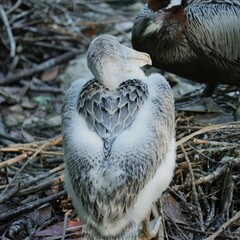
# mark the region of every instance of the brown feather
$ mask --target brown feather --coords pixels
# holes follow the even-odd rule
[[[181,6],[174,6],[168,9],[165,1],[151,0],[137,16],[134,25],[132,33],[132,42],[133,46],[136,50],[146,52],[151,56],[154,66],[161,69],[189,79],[194,81],[212,85],[221,84],[226,84],[240,86],[240,26],[239,22],[240,10],[240,0],[230,0],[226,1],[220,0],[183,0]]]

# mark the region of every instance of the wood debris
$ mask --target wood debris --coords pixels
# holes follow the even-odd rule
[[[62,82],[67,75],[63,75],[61,82],[59,76],[75,57],[85,53],[90,42],[95,36],[105,33],[115,35],[123,43],[130,47],[131,27],[137,11],[144,1],[103,1],[27,0],[2,0],[0,7],[0,63],[0,219],[0,239],[80,239],[82,223],[77,216],[63,186],[63,172],[64,168],[60,118],[62,101],[66,88]],[[161,215],[161,221],[158,239],[193,240],[204,239],[208,240],[219,239],[240,239],[240,122],[234,121],[233,115],[238,108],[238,100],[239,90],[233,87],[220,86],[214,97],[214,101],[218,104],[225,114],[219,113],[210,116],[209,113],[191,111],[191,108],[182,108],[181,104],[200,96],[201,86],[190,83],[189,92],[186,94],[188,83],[173,75],[164,73],[176,93],[176,112],[177,164],[173,181],[164,195],[153,207],[151,215],[152,221]],[[177,87],[184,83],[184,95],[179,94],[182,90]],[[146,69],[147,73],[156,70]]]

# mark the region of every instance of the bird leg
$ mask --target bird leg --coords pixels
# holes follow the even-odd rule
[[[202,94],[202,97],[204,98],[207,97],[205,98],[209,97],[213,97],[212,96],[217,86],[216,84],[207,84]]]
[[[236,110],[234,114],[234,119],[235,121],[239,121],[240,119],[240,93],[238,97],[238,102]]]
[[[157,212],[155,205],[156,204],[153,204],[152,209],[152,211],[155,218],[151,221],[150,220],[151,212],[149,213],[147,217],[143,220],[141,234],[140,232],[139,239],[142,240],[148,240],[153,238],[157,236],[158,232],[161,222],[161,217],[159,217],[159,213],[157,217],[155,213]]]
[[[216,84],[208,84],[204,90],[202,94],[202,97],[203,103],[206,109],[206,112],[222,112],[222,111],[219,107],[213,100],[212,96],[217,86]]]
[[[216,87],[216,85],[214,84],[208,84],[201,95],[201,97],[200,98],[195,96],[194,99],[187,102],[176,105],[176,109],[179,110],[195,112],[212,113],[222,113],[223,111],[214,101],[212,97],[212,95]]]

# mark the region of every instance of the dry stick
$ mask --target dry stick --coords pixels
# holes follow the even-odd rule
[[[164,217],[163,209],[163,205],[160,197],[158,201],[159,203],[159,209],[160,215],[162,218],[162,223],[163,227],[162,229],[163,233],[163,237],[165,235],[166,240],[170,240],[169,239],[166,229],[166,217]],[[159,232],[159,238],[158,240],[161,240],[165,238],[160,238],[161,237],[160,234],[161,235]]]
[[[11,185],[17,177],[25,168],[30,161],[40,152],[46,147],[52,144],[52,142],[56,142],[56,138],[55,138],[53,139],[52,139],[48,141],[47,141],[40,146],[36,151],[24,164],[20,169],[15,175],[10,183],[9,183],[0,196],[0,203],[4,201],[10,197],[9,194],[11,193],[9,192],[8,191]],[[10,194],[15,194],[16,191],[15,191],[12,193]]]
[[[180,146],[183,153],[188,164],[189,168],[190,176],[192,184],[192,188],[193,194],[194,202],[197,208],[200,224],[200,227],[201,231],[204,231],[204,227],[202,211],[198,200],[198,196],[195,184],[194,182],[195,182],[194,176],[192,168],[190,161],[182,144]]]
[[[211,232],[207,231],[201,231],[201,230],[186,226],[182,225],[181,228],[183,228],[185,230],[200,234],[204,235],[209,234],[211,234]]]
[[[36,148],[31,148],[27,147],[29,148],[21,147],[14,148],[10,147],[12,148],[0,148],[0,152],[28,152],[32,153],[30,152],[35,152],[36,150]],[[58,156],[62,156],[64,154],[63,151],[42,151],[38,154],[45,155]],[[0,164],[0,169],[1,167],[1,162]],[[8,161],[11,159],[7,160]]]
[[[45,143],[47,141],[45,140],[41,140],[43,141],[38,141],[31,143],[19,144],[15,144],[10,147],[0,148],[0,152],[19,152],[21,148],[25,148],[29,147],[29,148],[33,147],[31,148],[36,148]],[[49,147],[57,145],[61,143],[62,141],[62,137],[63,136],[59,135],[57,136],[53,139],[51,141],[48,146]]]
[[[22,3],[22,0],[18,0],[6,13],[8,15],[12,12],[16,10]]]
[[[53,175],[54,174],[63,170],[65,165],[63,163],[58,166],[50,170],[47,174],[41,175],[36,179],[35,177],[33,180],[32,180],[25,182],[21,184],[21,189],[24,189],[19,191],[19,189],[18,185],[14,185],[12,190],[11,188],[10,192],[11,191],[15,189],[13,188],[17,189],[18,195],[18,196],[22,194],[22,191],[23,191],[27,188],[28,189],[30,189],[29,185],[30,186],[34,185],[33,189],[44,186],[44,183],[46,183],[46,181],[42,184],[40,184],[36,187],[34,184]],[[61,183],[62,181],[63,183],[64,178],[63,176],[59,176],[59,177],[49,180],[45,186],[45,188],[46,188],[52,185],[56,185]],[[5,185],[0,185],[0,189],[3,189],[7,186]]]
[[[43,47],[53,49],[60,50],[64,51],[62,50],[67,51],[76,52],[78,49],[71,47],[67,47],[59,45],[53,44],[42,42],[29,42],[30,45]]]
[[[2,162],[0,162],[0,169],[6,167],[10,166],[15,163],[23,160],[28,157],[28,156],[32,154],[32,152],[26,152],[22,153],[22,154],[15,157]]]
[[[177,147],[189,140],[195,136],[201,134],[214,130],[222,129],[227,128],[235,128],[239,127],[240,129],[240,123],[239,121],[237,122],[229,123],[225,124],[221,124],[213,125],[202,128],[202,129],[195,132],[177,141],[176,145]]]
[[[204,240],[213,240],[223,231],[231,224],[239,219],[240,219],[240,211],[236,213],[232,218],[227,221],[213,234]]]
[[[0,138],[3,139],[8,140],[14,142],[19,142],[17,143],[21,142],[22,144],[23,140],[18,138],[12,137],[2,133],[0,133]]]
[[[228,167],[228,165],[226,164],[222,166],[217,168],[214,172],[209,175],[205,177],[201,177],[195,181],[195,185],[197,186],[208,182],[217,178],[226,172],[226,171]],[[231,161],[231,162],[234,166],[235,165],[240,163],[240,158],[236,158]]]
[[[215,171],[208,175],[204,177],[201,177],[194,182],[195,186],[198,186],[206,183],[216,179],[220,177],[221,176],[226,172],[228,165],[226,164],[222,166],[217,168]],[[186,187],[189,187],[189,183],[186,183],[182,185],[176,185],[171,188],[175,191],[178,191]],[[236,158],[231,161],[231,164],[236,165],[240,163],[240,158]]]
[[[17,215],[28,212],[29,211],[33,209],[41,206],[49,202],[55,201],[57,200],[66,194],[65,190],[62,191],[56,194],[54,194],[50,196],[43,199],[38,200],[34,202],[29,203],[25,206],[21,206],[14,209],[10,211],[4,212],[6,213],[1,213],[0,218],[0,222],[3,221],[10,219],[11,219]]]
[[[35,74],[48,69],[52,67],[56,66],[56,65],[73,58],[82,51],[79,51],[81,50],[74,52],[67,52],[61,55],[50,59],[30,69],[25,69],[20,72],[21,73],[14,74],[6,78],[2,81],[0,83],[0,87],[2,84],[2,86],[15,83],[19,81],[24,78],[27,78]]]
[[[184,238],[184,239],[188,240],[189,239],[186,235],[174,220],[170,219],[172,223],[179,232]]]
[[[42,151],[38,154],[45,155],[58,156],[62,156],[64,154],[63,151]],[[19,148],[19,151],[22,152],[27,152],[25,151],[31,152],[35,152],[36,149],[26,148]]]
[[[48,181],[44,181],[44,182],[39,184],[20,191],[19,191],[17,195],[19,196],[26,195],[33,193],[38,192],[42,190],[47,189],[50,187],[52,187],[58,185],[64,181],[64,178],[62,174],[60,177],[57,177],[53,179],[51,179]]]
[[[21,38],[21,42],[27,43],[30,42],[47,41],[58,40],[56,41],[65,40],[72,40],[77,41],[79,42],[80,40],[78,36],[67,36],[55,35],[57,36],[53,35],[55,36],[43,36],[31,37],[27,37],[27,36],[23,38]]]
[[[63,170],[65,166],[65,164],[63,163],[54,168],[49,171],[49,173],[53,174]]]
[[[222,165],[224,166],[219,167],[213,172],[207,176],[203,177],[201,177],[194,182],[195,186],[201,185],[216,179],[222,175],[226,171],[227,167],[227,165]],[[171,188],[175,191],[178,191],[185,188],[185,187],[189,187],[190,184],[188,183],[187,183],[180,185],[176,185]]]
[[[8,37],[9,38],[10,46],[10,57],[15,57],[16,51],[16,45],[12,32],[8,19],[8,18],[4,9],[1,4],[0,6],[0,15],[6,28]]]
[[[197,188],[200,196],[200,199],[202,199],[204,207],[205,208],[207,213],[207,217],[208,217],[211,210],[211,208],[207,199],[207,197],[204,197],[204,192],[202,188],[202,186],[198,186]],[[206,220],[204,225],[206,226]]]
[[[196,144],[203,144],[217,146],[229,146],[238,147],[239,145],[240,144],[225,142],[211,141],[200,139],[195,138],[194,140],[193,138],[193,142]]]
[[[22,147],[10,147],[8,148],[0,148],[0,152],[19,152],[26,151],[21,154],[13,158],[7,160],[3,162],[0,162],[0,169],[6,167],[10,166],[15,163],[25,159],[26,158],[34,152],[37,150],[35,149],[31,149],[30,147],[26,148]],[[63,152],[42,151],[41,152],[40,150],[39,154],[44,155],[63,155]],[[62,137],[61,136],[57,136],[48,146],[54,146],[58,144],[62,141]],[[39,143],[39,141],[36,145],[36,143],[31,143],[32,148],[33,147],[36,148]],[[46,141],[42,141],[40,143],[42,144]],[[28,146],[31,145],[29,144],[25,144]]]
[[[67,213],[65,213],[64,218],[63,230],[61,240],[65,240],[67,227],[68,216]]]
[[[195,151],[196,152],[202,155],[207,158],[208,158],[204,153],[204,152],[209,153],[213,153],[224,152],[222,151],[233,149],[237,147],[238,146],[228,146],[210,147],[203,149],[197,149],[192,146],[189,143],[188,147],[189,146],[194,150],[193,152],[187,151],[191,153],[192,153]]]
[[[40,88],[38,87],[30,86],[28,90],[28,91],[40,93],[44,93],[57,94],[63,94],[66,92],[62,89],[58,89],[54,87],[44,86],[40,87]]]

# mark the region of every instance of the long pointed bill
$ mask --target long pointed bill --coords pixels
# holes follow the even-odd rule
[[[125,58],[129,61],[130,61],[135,65],[139,67],[142,67],[146,65],[152,65],[152,61],[149,55],[149,54],[142,52],[137,51],[131,48],[127,47],[123,45],[121,45],[121,49],[123,53]]]

